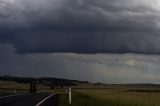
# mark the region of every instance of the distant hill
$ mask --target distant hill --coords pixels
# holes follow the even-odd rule
[[[36,83],[42,84],[46,86],[50,86],[52,88],[59,86],[58,87],[70,86],[74,86],[74,88],[79,89],[160,89],[160,85],[158,84],[147,83],[133,84],[112,84],[96,83],[91,83],[87,81],[72,80],[68,79],[59,78],[45,77],[38,78],[28,77],[20,77],[5,75],[7,76],[0,76],[0,81],[12,81],[20,83],[25,83],[29,84],[33,82],[38,82]]]
[[[7,76],[0,76],[0,80],[3,81],[14,81],[20,83],[29,83],[36,82],[40,84],[42,84],[50,86],[70,86],[77,85],[79,83],[90,83],[86,81],[73,80],[58,78],[44,77],[39,78],[27,77],[20,77],[5,75]]]

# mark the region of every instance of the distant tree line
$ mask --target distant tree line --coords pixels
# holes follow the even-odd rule
[[[0,80],[3,81],[14,81],[20,83],[30,83],[37,80],[36,78],[26,77],[17,77],[11,76],[5,75],[7,76],[0,76]]]
[[[39,78],[25,77],[18,77],[7,75],[4,76],[0,76],[0,80],[3,81],[12,81],[20,83],[25,83],[30,84],[34,82],[38,83],[39,84],[43,84],[47,86],[51,86],[52,89],[56,87],[60,87],[63,88],[65,86],[74,86],[78,84],[76,83],[90,83],[86,81],[71,80],[66,79],[58,78],[45,77]]]

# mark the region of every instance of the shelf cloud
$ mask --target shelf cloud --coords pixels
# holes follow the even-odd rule
[[[159,0],[128,0],[123,0],[119,1],[115,0],[44,0],[0,0],[0,42],[5,43],[12,44],[16,49],[17,53],[21,54],[34,53],[55,53],[59,52],[64,53],[85,53],[89,54],[96,53],[131,53],[154,54],[159,54],[160,52],[159,42],[160,40],[159,32],[160,28],[160,4]]]

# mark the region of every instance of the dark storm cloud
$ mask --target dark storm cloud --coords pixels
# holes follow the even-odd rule
[[[127,53],[125,52],[144,53],[149,54],[160,53],[159,40],[160,42],[159,30],[160,22],[160,15],[159,17],[160,9],[157,7],[160,7],[158,0],[153,0],[152,2],[149,0],[144,0],[140,1],[136,0],[123,0],[119,1],[115,0],[44,0],[11,0],[7,1],[3,0],[0,3],[0,42],[13,44],[16,49],[18,53],[40,53],[63,52],[88,53]]]

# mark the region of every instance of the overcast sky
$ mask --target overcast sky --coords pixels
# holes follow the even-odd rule
[[[39,77],[43,76],[58,77],[73,79],[93,81],[95,82],[116,83],[160,83],[159,74],[160,76],[160,55],[160,0],[0,0],[0,75],[10,74],[20,76],[28,76]]]

